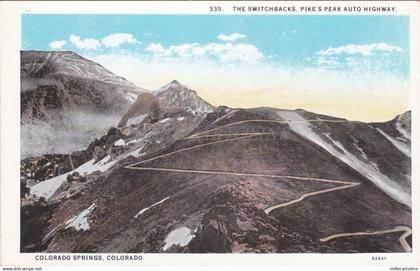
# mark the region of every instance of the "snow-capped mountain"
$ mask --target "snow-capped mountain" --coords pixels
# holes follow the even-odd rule
[[[80,151],[28,158],[21,161],[21,237],[21,251],[72,252],[100,252],[107,253],[126,252],[262,252],[266,253],[329,252],[411,252],[411,113],[407,112],[390,121],[381,123],[367,123],[318,114],[302,110],[285,110],[273,108],[230,108],[222,106],[215,108],[198,96],[194,91],[174,81],[147,96],[149,102],[141,103],[141,96],[126,111],[128,120],[142,116],[154,115],[146,122],[132,123],[116,128],[118,120],[108,125],[109,131],[102,136],[94,139]],[[65,140],[71,141],[79,136],[80,130],[70,130]],[[32,138],[25,138],[23,144],[33,144]]]
[[[386,193],[398,201],[408,206],[411,206],[411,192],[410,161],[404,152],[400,149],[382,133],[366,124],[337,119],[324,122],[320,121],[320,117],[314,114],[303,112],[278,111],[278,114],[282,119],[290,123],[289,126],[291,130],[316,144],[335,157],[364,176]],[[383,150],[391,149],[392,158],[385,155],[378,155],[378,149]],[[408,146],[407,153],[411,152]]]
[[[161,108],[181,108],[191,112],[195,114],[206,114],[213,111],[214,107],[210,104],[197,95],[196,91],[191,89],[174,80],[157,90],[152,93],[158,98]]]
[[[23,120],[32,119],[37,119],[45,117],[50,111],[62,109],[68,110],[77,107],[85,107],[93,111],[100,112],[116,112],[125,111],[132,102],[136,99],[137,95],[146,91],[123,78],[115,75],[100,65],[82,57],[73,52],[65,51],[55,51],[51,52],[35,51],[21,51],[21,86],[22,104],[21,112]]]
[[[174,80],[151,94],[149,93],[145,93],[138,96],[136,101],[131,105],[118,124],[119,127],[129,126],[135,124],[153,122],[170,117],[181,115],[188,113],[200,118],[213,111],[214,107],[197,95],[196,91],[192,90],[175,80]]]
[[[145,91],[123,78],[115,75],[100,65],[69,51],[55,51],[51,52],[35,51],[21,51],[21,107],[22,141],[22,156],[26,157],[48,153],[66,153],[85,148],[95,138],[103,135],[110,126],[114,126],[132,103],[136,100],[138,94]]]

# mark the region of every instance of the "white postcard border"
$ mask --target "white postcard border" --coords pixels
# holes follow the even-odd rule
[[[211,2],[205,1],[194,2],[188,1],[166,2],[54,2],[50,1],[42,2],[1,2],[0,26],[1,58],[1,100],[1,236],[1,264],[22,266],[73,265],[246,265],[273,265],[296,266],[323,265],[380,266],[390,266],[407,267],[420,265],[420,234],[416,233],[420,230],[420,186],[419,182],[420,172],[420,96],[420,6],[419,2],[396,2],[370,1],[362,2],[358,1],[346,2],[286,2],[264,1],[253,2],[215,1]],[[410,15],[411,84],[412,136],[412,203],[413,253],[374,253],[352,254],[161,254],[140,253],[144,260],[138,261],[35,261],[35,255],[50,255],[39,253],[19,253],[20,237],[20,225],[19,221],[20,205],[19,201],[20,133],[20,82],[21,14],[48,13],[62,14],[67,13],[89,14],[93,13],[142,14],[210,14],[209,6],[222,6],[224,11],[213,15],[224,14],[241,15],[231,10],[233,5],[248,6],[252,5],[265,6],[315,5],[320,6],[396,6],[398,11],[395,15]],[[292,13],[294,15],[362,15],[366,13],[327,12],[315,13]],[[261,13],[247,13],[242,15],[292,15],[288,13],[265,12]],[[386,261],[371,261],[372,256],[386,256]],[[389,15],[381,13],[369,13],[369,15]],[[62,255],[75,255],[73,254],[58,254]],[[108,254],[101,254],[106,258]]]

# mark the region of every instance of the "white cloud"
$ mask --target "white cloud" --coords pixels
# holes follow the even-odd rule
[[[377,70],[370,69],[365,72],[360,72],[356,69],[346,70],[329,70],[322,67],[304,67],[261,61],[253,63],[244,62],[224,63],[191,58],[174,58],[175,60],[163,58],[148,58],[141,54],[126,55],[107,54],[93,57],[92,60],[99,63],[113,72],[126,78],[141,87],[152,90],[157,89],[174,79],[197,90],[202,97],[215,105],[227,105],[233,107],[246,107],[267,106],[279,108],[303,108],[317,112],[360,120],[375,121],[380,120],[371,114],[386,114],[386,118],[380,117],[382,119],[391,118],[399,112],[409,89],[405,79],[381,69],[386,67],[377,66]],[[372,103],[373,99],[378,103]]]
[[[132,34],[126,33],[116,33],[109,35],[102,39],[102,44],[106,47],[118,47],[122,44],[126,43],[130,44],[134,44],[139,43],[134,37]]]
[[[263,58],[264,56],[258,49],[258,48],[251,44],[213,43],[202,45],[198,43],[186,43],[178,45],[171,45],[166,48],[159,43],[151,43],[145,50],[151,53],[155,57],[193,59],[210,60],[215,59],[221,62],[254,62]]]
[[[219,58],[223,62],[232,62],[236,61],[247,62],[252,62],[257,61],[263,58],[263,54],[258,50],[258,48],[251,44],[234,44],[228,43],[224,44],[210,43],[204,47],[208,54],[213,55]]]
[[[132,34],[128,33],[113,33],[103,38],[101,41],[93,38],[87,38],[82,40],[79,36],[73,34],[69,37],[69,41],[79,49],[88,49],[95,50],[103,46],[107,48],[115,48],[125,43],[130,44],[136,44],[136,43],[140,44],[140,42],[136,40]],[[51,47],[52,42],[49,46]],[[64,40],[60,42],[65,42]]]
[[[80,37],[75,35],[71,35],[69,39],[77,48],[82,49],[91,49],[95,50],[100,47],[101,47],[101,42],[95,39],[89,38],[83,40],[82,41]]]
[[[340,62],[333,58],[329,58],[321,57],[316,60],[316,62],[319,66],[338,67],[340,64]]]
[[[65,40],[55,40],[49,43],[49,47],[52,49],[60,49],[68,42]]]
[[[185,44],[176,45],[172,45],[170,46],[166,49],[164,49],[163,55],[166,56],[170,56],[186,58],[193,57],[198,52],[196,51],[201,49],[198,43],[183,43]]]
[[[357,45],[353,44],[349,44],[333,48],[331,47],[317,52],[314,62],[317,66],[329,69],[346,69],[357,70],[360,72],[368,72],[371,70],[376,70],[379,68],[386,70],[389,72],[398,72],[403,64],[399,53],[403,51],[401,47],[384,43],[374,43],[370,44],[361,44]]]
[[[166,51],[165,50],[161,44],[159,43],[152,43],[147,47],[145,49],[146,51],[154,53],[162,54]]]
[[[237,33],[232,33],[228,35],[222,34],[220,34],[217,38],[223,41],[227,41],[232,42],[239,39],[246,38],[247,36],[243,34]]]
[[[370,55],[374,52],[398,52],[402,51],[401,47],[393,45],[390,45],[386,43],[374,43],[372,44],[362,44],[360,45],[350,44],[333,48],[331,47],[327,49],[318,51],[316,54],[319,55],[324,55],[328,56],[332,55],[349,54],[347,55],[360,54],[366,56]]]

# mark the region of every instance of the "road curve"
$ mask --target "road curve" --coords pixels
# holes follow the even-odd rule
[[[246,135],[234,138],[225,139],[207,143],[197,145],[174,151],[166,154],[160,155],[132,164],[133,165],[126,166],[126,168],[132,168],[137,165],[143,164],[147,162],[153,161],[161,158],[170,156],[174,154],[182,152],[199,148],[206,146],[232,141],[247,138],[253,137],[255,136],[266,135],[267,133],[253,133],[249,135]]]
[[[339,182],[347,185],[335,187],[321,190],[308,193],[302,195],[298,198],[290,201],[278,204],[265,209],[264,211],[267,215],[272,211],[276,209],[285,207],[287,206],[301,201],[308,197],[317,195],[330,192],[351,188],[360,185],[360,183],[354,182],[344,182],[339,181]]]
[[[351,121],[345,120],[326,120],[322,119],[306,120],[296,120],[284,121],[278,120],[257,119],[253,120],[246,120],[232,123],[224,125],[208,130],[201,132],[196,133],[186,138],[193,138],[203,134],[205,134],[222,129],[223,128],[232,126],[245,123],[258,122],[260,122],[265,123],[263,122],[275,123],[286,124],[296,122],[318,122],[339,123],[351,123]]]
[[[272,133],[265,132],[267,133],[261,132],[256,132],[252,133],[232,133],[228,134],[226,133],[222,134],[204,135],[191,136],[184,139],[192,140],[191,139],[214,137],[220,137],[233,136],[237,136],[254,135],[275,135]]]
[[[378,235],[396,232],[405,232],[400,236],[399,240],[401,244],[401,245],[406,252],[411,252],[412,250],[411,246],[410,246],[405,238],[412,234],[412,229],[406,226],[396,226],[395,228],[386,230],[367,232],[362,232],[346,233],[334,234],[324,238],[318,239],[322,242],[327,242],[333,239],[340,238],[340,237],[357,236]]]
[[[283,178],[307,181],[315,181],[329,183],[333,183],[344,184],[342,183],[350,184],[353,186],[359,185],[359,183],[348,182],[335,180],[325,179],[321,178],[305,177],[289,175],[277,175],[271,174],[249,173],[234,172],[224,171],[202,170],[184,169],[166,168],[152,167],[147,167],[127,166],[126,168],[130,169],[150,171],[164,171],[169,172],[192,173],[205,174],[224,175],[247,176],[259,177],[276,178]],[[336,187],[333,189],[337,190]]]
[[[205,131],[194,134],[184,139],[191,139],[211,137],[238,136],[234,138],[225,139],[193,146],[178,150],[165,154],[157,156],[127,166],[124,168],[131,169],[153,171],[160,171],[186,173],[208,174],[223,175],[248,176],[275,178],[285,178],[299,180],[314,181],[330,183],[341,184],[341,186],[330,188],[312,192],[306,193],[295,199],[268,207],[264,211],[268,216],[274,209],[283,208],[295,203],[302,201],[306,198],[321,194],[356,187],[361,183],[327,179],[286,175],[265,174],[255,173],[230,172],[224,171],[202,170],[168,168],[150,167],[141,167],[139,165],[178,153],[191,150],[202,147],[221,143],[264,135],[273,135],[273,133],[248,133],[226,134],[221,134],[205,135],[211,132],[219,130],[223,128],[244,123],[255,122],[287,123],[294,122],[302,122],[299,121],[261,120],[246,120],[228,124]],[[387,230],[368,232],[343,233],[335,234],[319,239],[322,243],[337,238],[351,236],[376,235],[397,232],[404,232],[399,239],[400,244],[406,252],[410,252],[412,249],[405,238],[413,233],[410,227],[404,226],[398,226],[393,229]],[[303,120],[309,122],[320,122],[343,123],[348,123],[351,121],[335,120]]]

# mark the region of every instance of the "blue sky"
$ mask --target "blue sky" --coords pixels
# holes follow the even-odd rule
[[[272,61],[276,61],[286,64],[293,64],[312,65],[317,52],[332,47],[336,47],[352,44],[358,45],[384,43],[397,46],[403,49],[391,66],[406,75],[408,74],[409,29],[408,24],[409,20],[407,16],[219,16],[195,15],[189,16],[169,15],[23,15],[22,20],[22,41],[23,49],[51,50],[49,43],[54,40],[68,40],[71,35],[75,35],[83,39],[91,38],[99,40],[114,33],[130,33],[140,43],[123,45],[117,49],[138,52],[142,50],[152,43],[159,43],[165,46],[189,43],[205,44],[220,41],[217,37],[223,33],[239,33],[247,36],[237,41],[253,45],[265,56]],[[96,50],[89,50],[78,48],[68,41],[61,49],[68,49],[83,53],[99,54],[116,49],[103,47]]]
[[[296,95],[319,95],[319,91],[329,87],[328,95],[362,95],[364,91],[373,91],[373,95],[378,95],[383,86],[378,83],[375,85],[370,81],[377,80],[387,85],[385,94],[394,99],[397,95],[402,100],[408,95],[405,86],[409,78],[409,16],[267,16],[153,15],[59,15],[30,14],[22,16],[22,50],[71,50],[100,63],[114,72],[126,77],[143,87],[155,89],[170,79],[184,80],[188,84],[204,90],[204,95],[214,103],[221,103],[215,91],[211,94],[209,89],[219,87],[210,81],[215,79],[230,85],[231,89],[240,87],[246,89],[252,83],[255,89],[259,89],[258,96],[265,92],[274,93],[277,89],[294,86],[298,81],[304,81],[308,84],[293,90]],[[325,83],[319,83],[313,90],[308,88],[314,83],[308,81],[307,77],[318,80],[320,76],[325,76]],[[272,77],[287,78],[288,83],[272,81]],[[256,98],[249,93],[243,96],[244,101]],[[230,70],[242,71],[243,73],[229,74]],[[231,69],[223,73],[219,70],[227,68]],[[357,88],[350,86],[356,81]],[[127,69],[137,69],[137,73]],[[251,74],[253,81],[248,83]],[[270,94],[269,101],[274,97]]]

